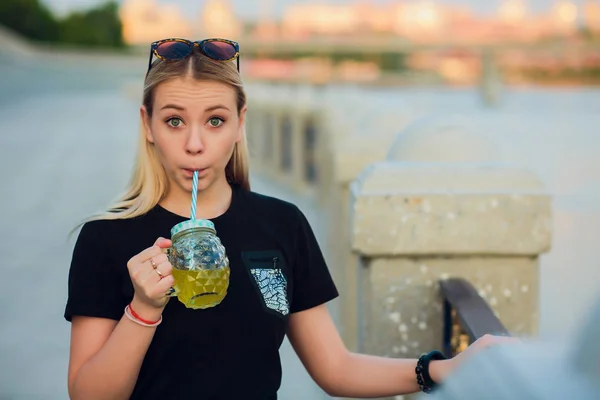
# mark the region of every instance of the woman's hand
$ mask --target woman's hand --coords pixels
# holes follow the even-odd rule
[[[430,376],[436,383],[440,383],[444,381],[448,375],[454,371],[462,363],[467,360],[475,354],[483,350],[492,346],[507,344],[511,344],[522,343],[519,339],[511,337],[501,336],[486,334],[475,341],[466,349],[451,359],[439,361],[432,361],[430,364]]]
[[[174,279],[171,273],[172,267],[163,249],[169,248],[172,244],[171,240],[162,238],[158,238],[153,246],[143,251],[130,259],[127,266],[132,283],[135,291],[132,306],[138,314],[151,320],[157,320],[160,316],[169,299],[167,294],[174,283]]]

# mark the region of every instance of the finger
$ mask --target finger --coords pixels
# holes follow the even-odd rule
[[[161,248],[157,246],[153,246],[144,250],[132,258],[128,264],[128,267],[135,268],[139,264],[143,263],[151,258],[163,253]]]
[[[164,261],[159,264],[154,266],[153,271],[157,276],[161,279],[171,274],[172,270],[172,266],[170,262],[166,259]]]
[[[523,343],[523,341],[521,339],[513,337],[500,337],[497,342],[500,344],[514,344]]]
[[[128,265],[130,272],[131,277],[135,279],[137,282],[141,282],[143,278],[147,275],[147,272],[154,269],[151,261],[154,257],[151,257],[147,260],[142,262],[138,262],[130,266]]]
[[[154,270],[153,269],[149,262],[144,263],[138,263],[131,267],[129,267],[129,271],[132,282],[138,285],[140,285],[148,278],[149,272]]]
[[[483,338],[482,345],[483,348],[488,348],[508,344],[513,345],[511,344],[521,343],[520,339],[514,337],[495,335],[487,335]]]
[[[135,274],[140,282],[145,281],[151,274],[155,274],[158,276],[164,275],[163,270],[164,269],[170,273],[171,269],[164,266],[160,271],[161,274],[157,274],[155,270],[162,264],[168,264],[170,267],[170,264],[166,255],[162,253],[154,257],[152,257],[148,260],[138,265],[133,271],[139,271]],[[151,263],[154,261],[154,264]]]
[[[172,267],[171,263],[167,260],[157,265],[156,270],[158,270],[161,274],[164,277],[171,274],[172,272]]]
[[[143,268],[143,272],[139,273],[138,284],[142,287],[151,287],[157,283],[161,278],[151,266]]]
[[[138,254],[139,261],[142,262],[160,253],[165,255],[165,250],[172,246],[172,241],[168,239],[162,238],[164,237],[160,237],[155,241],[154,245],[145,250]]]
[[[161,237],[160,237],[155,241],[154,245],[160,247],[158,248],[165,249],[171,247],[172,243],[172,241],[168,239]]]
[[[165,262],[168,262],[168,258],[166,254],[162,253],[159,254],[150,258],[147,262],[154,268],[158,265]]]
[[[167,293],[170,292],[171,289],[174,284],[174,277],[171,275],[167,275],[157,283],[154,287],[153,291],[155,296],[159,298],[162,297],[167,297]]]
[[[160,255],[165,255],[163,251],[162,252],[162,248],[157,245],[153,245],[153,246],[145,250],[138,255],[139,256],[139,260],[140,262],[144,262],[151,259],[152,258],[158,257]]]

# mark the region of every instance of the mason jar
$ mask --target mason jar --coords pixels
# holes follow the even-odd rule
[[[225,298],[229,285],[230,272],[229,261],[225,249],[217,235],[214,225],[211,221],[203,219],[197,220],[188,220],[175,225],[171,230],[172,247],[167,252],[168,258],[173,267],[172,274],[175,281],[171,295],[177,297],[179,301],[189,308],[194,309],[204,309],[216,306]]]

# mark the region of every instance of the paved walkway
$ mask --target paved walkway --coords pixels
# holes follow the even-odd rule
[[[67,239],[67,233],[82,218],[99,209],[119,193],[128,180],[138,132],[138,105],[113,91],[85,93],[51,93],[21,100],[15,104],[6,101],[0,109],[0,190],[2,194],[0,234],[0,266],[2,273],[0,301],[3,306],[0,312],[0,399],[27,400],[31,399],[62,400],[67,398],[66,377],[69,348],[69,325],[63,318],[67,286],[67,275],[74,239]],[[317,400],[325,397],[310,379],[287,341],[282,348],[284,380],[280,394],[282,399]],[[253,177],[255,190],[293,200],[293,196],[275,187],[260,177]],[[316,211],[307,202],[299,204],[312,222],[317,222]]]

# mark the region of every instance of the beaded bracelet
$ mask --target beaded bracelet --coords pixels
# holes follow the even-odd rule
[[[437,383],[433,381],[429,373],[429,365],[432,360],[443,360],[448,359],[440,351],[435,350],[429,353],[424,354],[418,359],[417,364],[415,370],[417,377],[417,382],[421,391],[425,393],[431,393],[437,385]]]
[[[125,308],[124,312],[126,317],[132,321],[142,326],[149,327],[155,327],[159,325],[162,321],[162,314],[159,319],[160,320],[158,320],[154,322],[143,319],[133,310],[130,304],[128,304]]]

